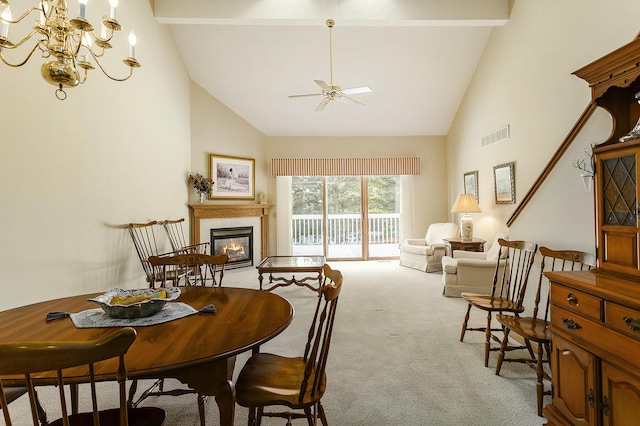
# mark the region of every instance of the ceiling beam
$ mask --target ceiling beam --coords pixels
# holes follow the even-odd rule
[[[322,25],[326,19],[331,18],[346,26],[500,26],[507,23],[509,15],[509,0],[393,0],[249,0],[153,0],[152,5],[156,19],[163,24],[251,25]]]

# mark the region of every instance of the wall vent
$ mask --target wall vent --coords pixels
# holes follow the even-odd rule
[[[510,125],[503,126],[504,127],[490,133],[482,137],[482,145],[483,147],[508,138],[510,137]]]

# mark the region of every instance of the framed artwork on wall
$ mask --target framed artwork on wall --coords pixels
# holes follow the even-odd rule
[[[495,199],[496,204],[515,204],[515,179],[514,174],[515,162],[511,162],[495,166],[494,167]]]
[[[464,184],[465,194],[473,194],[476,201],[479,202],[478,185],[478,171],[473,171],[464,174]]]
[[[209,176],[214,182],[211,192],[211,199],[255,199],[255,194],[254,188],[255,180],[255,160],[247,158],[225,156],[214,154],[210,154],[209,169]]]

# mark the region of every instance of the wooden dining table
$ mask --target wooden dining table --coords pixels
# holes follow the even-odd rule
[[[199,313],[161,324],[136,328],[137,336],[125,357],[129,379],[140,379],[175,378],[203,395],[214,396],[219,409],[221,426],[233,425],[235,412],[235,395],[232,378],[236,355],[265,343],[283,331],[291,323],[294,313],[293,307],[287,300],[276,294],[259,290],[225,287],[184,287],[177,301],[185,303],[198,310],[210,304],[215,305],[216,313]],[[74,313],[98,307],[94,303],[86,300],[98,294],[89,294],[69,297],[37,303],[0,312],[0,343],[35,341],[83,341],[96,339],[110,332],[113,328],[77,328],[69,317],[45,322],[47,313],[57,311]],[[96,364],[96,373],[99,380],[115,380],[117,360],[109,360]],[[81,383],[86,381],[86,372],[81,370],[70,370],[64,374],[70,382]],[[50,378],[44,376],[34,378],[42,384],[50,383]]]

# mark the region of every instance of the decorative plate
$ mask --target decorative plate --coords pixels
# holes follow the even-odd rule
[[[126,319],[139,318],[151,316],[159,312],[164,307],[166,303],[177,299],[181,293],[180,289],[176,287],[171,288],[126,290],[118,288],[114,289],[94,298],[87,300],[97,303],[104,311],[109,316],[113,318],[122,318]]]

